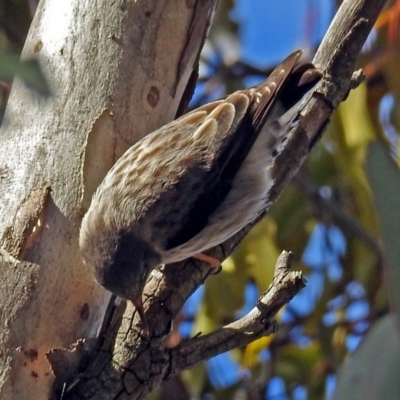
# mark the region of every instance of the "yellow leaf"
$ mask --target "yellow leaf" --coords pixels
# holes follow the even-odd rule
[[[260,353],[268,348],[273,339],[273,335],[265,336],[247,345],[245,350],[243,362],[243,367],[248,369],[252,369],[260,363]]]

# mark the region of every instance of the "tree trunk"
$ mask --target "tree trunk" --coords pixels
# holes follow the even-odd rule
[[[46,354],[52,349],[69,346],[81,338],[89,339],[97,336],[111,295],[95,284],[82,262],[78,246],[78,232],[82,216],[87,209],[93,192],[108,170],[127,148],[146,134],[174,118],[190,78],[196,70],[199,52],[203,44],[217,1],[166,0],[95,2],[42,0],[36,12],[23,52],[22,58],[37,57],[52,88],[52,96],[46,99],[33,92],[18,79],[14,82],[0,136],[1,149],[0,156],[0,278],[2,285],[0,296],[0,323],[3,328],[0,332],[0,399],[45,399],[52,396],[54,377]],[[65,381],[70,371],[65,371]]]

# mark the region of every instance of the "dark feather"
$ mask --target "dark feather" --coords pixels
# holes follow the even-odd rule
[[[275,69],[264,83],[255,87],[255,91],[263,95],[258,101],[254,91],[248,90],[241,91],[250,98],[249,105],[245,114],[234,131],[227,138],[219,150],[210,168],[202,177],[202,189],[199,195],[185,215],[181,215],[180,229],[169,238],[166,244],[166,250],[177,247],[193,238],[205,227],[209,218],[221,204],[229,192],[234,178],[253,145],[278,99],[283,99],[283,104],[287,110],[300,100],[303,95],[316,83],[320,75],[311,77],[307,76],[302,82],[303,75],[308,74],[309,69],[316,71],[311,63],[297,64],[302,52],[298,51],[289,56]]]

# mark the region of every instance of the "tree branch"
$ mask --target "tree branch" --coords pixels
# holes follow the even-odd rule
[[[244,317],[217,330],[209,334],[184,341],[170,351],[171,360],[170,361],[171,366],[169,375],[173,376],[181,371],[194,366],[199,363],[224,352],[246,345],[260,337],[269,335],[276,332],[277,328],[276,322],[273,319],[278,311],[286,304],[297,294],[299,290],[305,286],[305,282],[300,272],[290,271],[294,258],[292,253],[284,251],[279,257],[276,264],[273,281],[268,289],[259,299],[256,306]]]

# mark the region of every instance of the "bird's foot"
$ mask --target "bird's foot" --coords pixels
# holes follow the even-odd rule
[[[221,264],[219,260],[215,258],[202,253],[199,253],[195,255],[192,257],[207,263],[211,266],[215,268],[220,268],[221,266]]]

